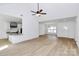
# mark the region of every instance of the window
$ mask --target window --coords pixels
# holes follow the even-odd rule
[[[56,33],[56,26],[51,26],[49,27],[48,28],[48,33]]]

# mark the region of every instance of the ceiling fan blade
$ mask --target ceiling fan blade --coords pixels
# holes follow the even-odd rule
[[[31,10],[31,12],[36,13],[38,12],[36,12]]]
[[[33,14],[31,15],[35,15],[37,14]]]
[[[45,15],[47,14],[45,13],[39,13]]]
[[[41,12],[44,10],[40,9],[40,13]]]
[[[43,9],[39,9],[39,3],[37,3],[37,11],[36,12],[32,10],[31,11],[31,12],[35,13],[31,15],[35,15],[40,16],[42,15],[46,15],[48,13],[43,13],[43,11],[42,13]]]

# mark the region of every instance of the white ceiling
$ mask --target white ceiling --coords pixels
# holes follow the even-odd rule
[[[71,17],[77,16],[78,10],[78,4],[76,3],[55,3],[51,4],[53,3],[50,3],[46,4],[40,4],[40,7],[44,9],[47,13],[47,15],[45,16],[43,16],[39,18],[40,20],[38,21],[42,22],[40,21],[45,21],[49,19],[49,20],[58,19],[62,18]]]
[[[39,23],[50,24],[54,23],[55,22],[64,22],[75,21],[73,22],[77,21],[74,19],[78,18],[75,16],[73,17],[63,18],[59,19],[51,20],[39,22]]]
[[[0,6],[6,5],[6,3],[0,3]]]
[[[8,15],[0,14],[0,20],[2,20],[8,22],[15,22],[22,23],[22,19],[17,17],[10,16]]]
[[[40,10],[42,8],[44,11],[45,12],[48,14],[45,16],[37,17],[39,20],[39,22],[50,20],[58,19],[61,18],[72,17],[77,16],[78,10],[78,4],[76,3],[42,3],[38,4],[40,5]],[[33,10],[37,10],[37,4],[35,3],[18,3],[20,4],[14,3],[16,4],[0,4],[0,13],[9,15],[18,17],[19,16],[22,14],[25,15],[31,14],[29,15],[32,16],[32,13],[29,11]],[[26,15],[25,17],[27,17]],[[1,7],[1,5],[2,5],[2,6]]]

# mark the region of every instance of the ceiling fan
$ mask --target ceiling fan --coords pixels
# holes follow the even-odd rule
[[[32,13],[35,13],[31,15],[33,15],[42,16],[40,15],[45,15],[47,14],[43,12],[43,9],[39,9],[39,3],[37,3],[37,11],[35,11],[31,10]]]

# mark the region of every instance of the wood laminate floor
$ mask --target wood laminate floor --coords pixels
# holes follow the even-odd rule
[[[11,42],[6,43],[6,42],[0,40],[0,42],[4,42],[3,46],[4,44],[5,46],[5,44],[9,46],[5,49],[0,51],[0,56],[78,56],[79,54],[79,49],[77,47],[76,43],[73,39],[63,38],[56,38],[52,36],[48,35],[43,35],[45,36],[39,36],[41,37],[32,40],[26,41],[16,44],[7,44]]]

